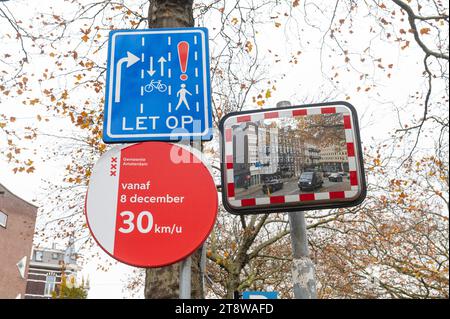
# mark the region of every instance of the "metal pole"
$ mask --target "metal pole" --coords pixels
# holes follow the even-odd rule
[[[291,242],[293,254],[293,263],[292,272],[294,295],[295,299],[317,299],[316,284],[315,271],[313,262],[309,257],[308,241],[306,224],[304,212],[300,211],[301,212],[290,212],[289,215]],[[279,101],[276,106],[281,107],[291,106],[291,102],[287,101]]]
[[[189,256],[181,262],[180,267],[180,273],[179,294],[179,298],[182,299],[191,299],[191,270],[192,260],[190,256]]]
[[[191,255],[181,262],[180,267],[179,291],[179,299],[191,299],[191,282],[192,260]],[[201,140],[192,140],[192,147],[198,151],[202,152],[202,144]],[[204,270],[203,259],[202,257],[201,268],[201,272],[202,280],[203,282]],[[204,249],[205,259],[206,264],[206,250],[202,246],[202,256]]]
[[[317,295],[316,290],[316,282],[314,265],[309,256],[306,222],[305,221],[304,212],[289,212],[289,219],[291,234],[291,241],[293,253],[293,264],[292,273],[295,299],[316,299]]]
[[[201,276],[202,285],[203,295],[204,293],[206,288],[205,283],[206,269],[207,253],[206,246],[207,245],[203,244],[201,250],[200,272]]]

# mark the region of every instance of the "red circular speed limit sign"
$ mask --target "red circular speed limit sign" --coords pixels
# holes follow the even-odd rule
[[[218,201],[216,187],[210,172],[198,157],[185,148],[171,143],[149,142],[114,148],[103,155],[95,165],[89,183],[85,211],[89,228],[97,243],[110,255],[121,262],[140,267],[159,267],[177,262],[192,254],[206,239],[215,223]]]

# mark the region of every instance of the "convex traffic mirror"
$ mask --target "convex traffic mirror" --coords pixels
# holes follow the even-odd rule
[[[346,102],[327,103],[231,113],[222,118],[220,125],[221,134],[222,186],[223,202],[226,209],[233,214],[246,214],[345,207],[357,205],[363,201],[366,191],[357,115],[354,107]]]

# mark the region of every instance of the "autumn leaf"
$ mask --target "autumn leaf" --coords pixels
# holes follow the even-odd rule
[[[64,90],[64,91],[61,96],[62,99],[67,99],[68,98],[68,94],[67,90]]]
[[[281,26],[281,23],[277,22],[275,22],[275,27],[277,27],[277,28]]]
[[[429,34],[430,30],[431,29],[427,27],[423,27],[425,28],[420,29],[420,34],[422,35]]]
[[[252,43],[249,41],[247,41],[245,45],[246,49],[247,52],[251,52],[253,47]]]
[[[89,38],[87,34],[84,34],[83,37],[80,38],[85,42],[87,42]]]
[[[38,103],[39,103],[40,100],[37,98],[30,100],[29,103],[30,105],[34,105]]]
[[[410,42],[408,41],[404,42],[406,43],[400,48],[403,50],[407,48],[408,47],[409,47]]]
[[[26,173],[33,173],[35,170],[36,169],[32,166],[30,167],[27,169],[26,168]]]

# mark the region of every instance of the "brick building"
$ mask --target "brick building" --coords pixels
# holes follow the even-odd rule
[[[25,299],[51,299],[53,291],[58,291],[57,288],[61,281],[63,271],[66,277],[75,276],[79,270],[77,263],[77,256],[74,249],[73,240],[71,239],[67,248],[63,250],[59,249],[54,244],[52,248],[33,248],[29,268],[25,295]]]
[[[34,234],[37,211],[37,207],[31,204],[10,192],[7,188],[0,184],[0,287],[0,299],[24,298],[26,284],[26,274],[28,273],[29,257],[31,253],[32,245]]]

